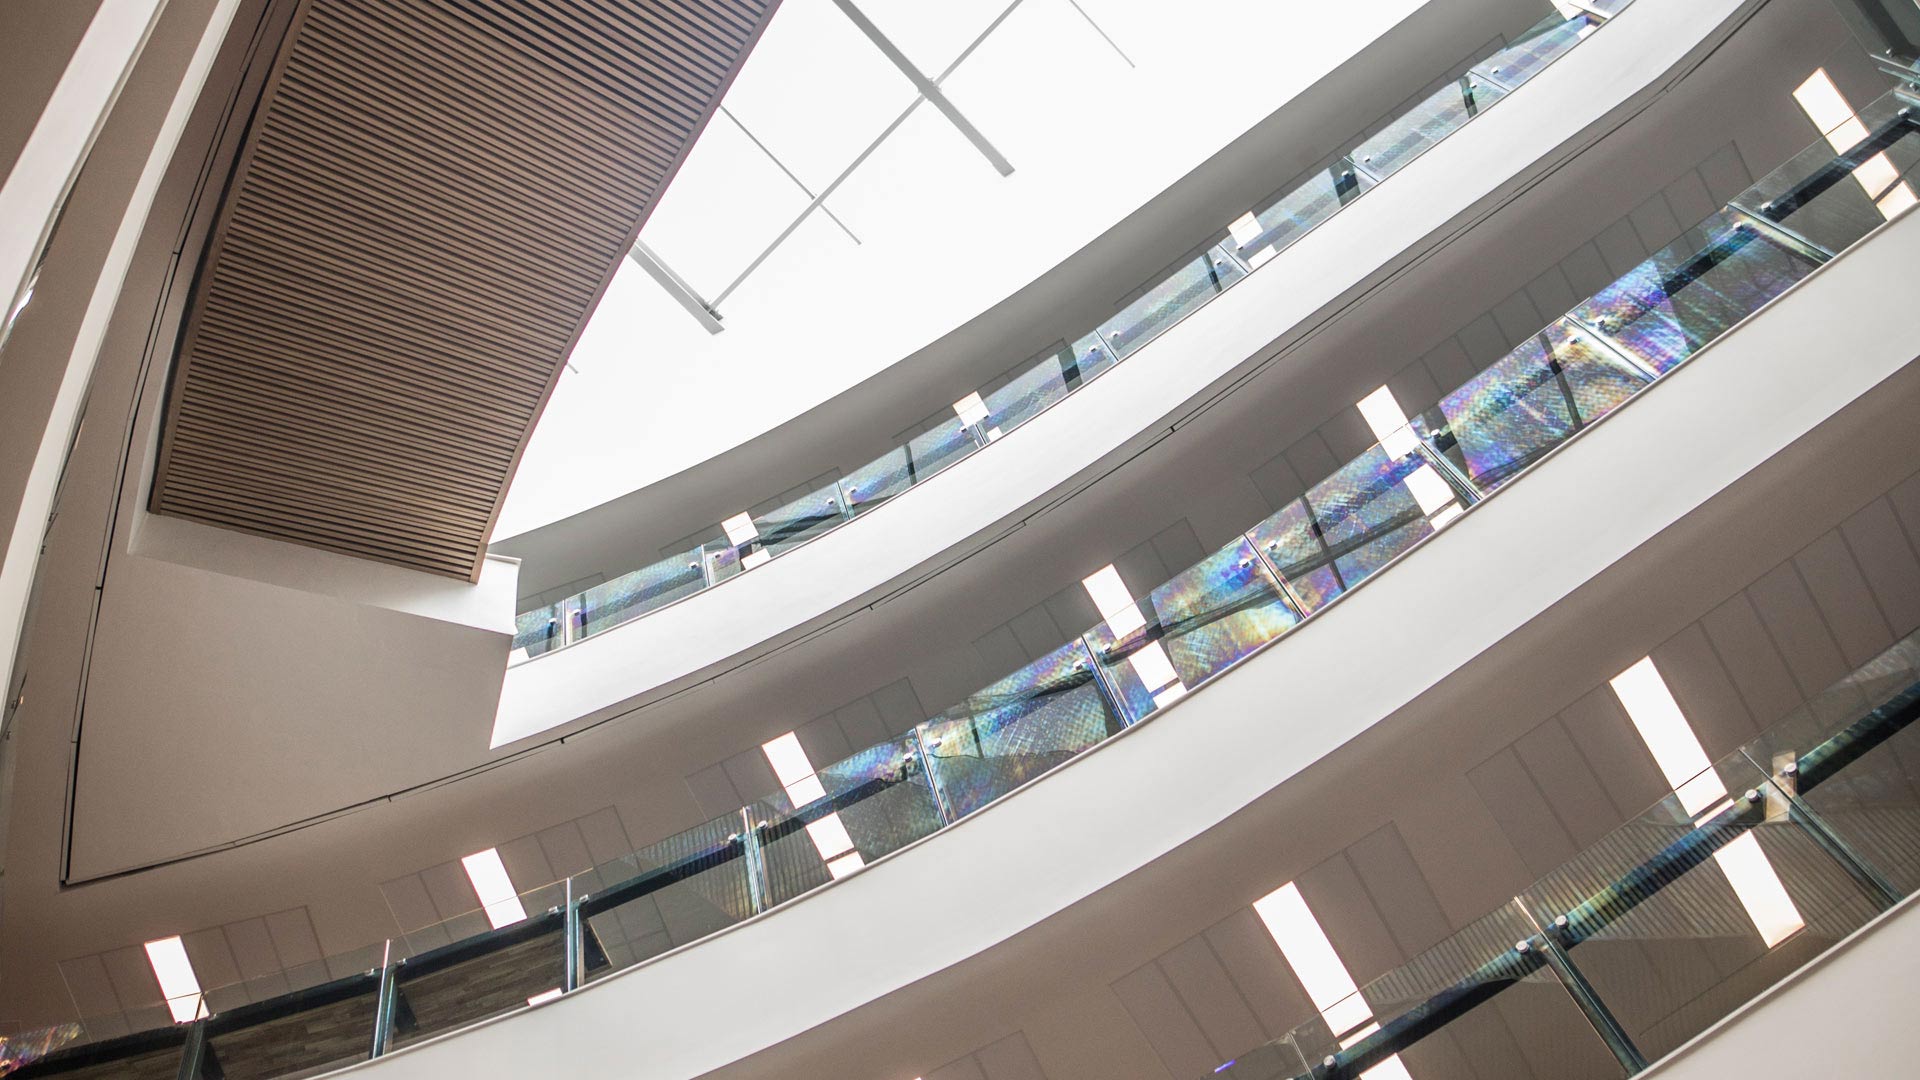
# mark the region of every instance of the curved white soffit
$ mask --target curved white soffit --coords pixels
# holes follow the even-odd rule
[[[1920,305],[1911,304],[1911,265],[1920,243],[1920,211],[1894,222],[1762,312],[1363,588],[1172,709],[929,839],[787,906],[545,1006],[504,1017],[361,1067],[381,1078],[539,1075],[564,1056],[569,1073],[669,1080],[698,1076],[771,1046],[962,961],[1050,917],[1192,840],[1421,694],[1904,367],[1920,341]],[[939,933],[886,935],[886,948],[872,948],[874,929],[934,903],[940,911]],[[753,1009],[739,1008],[741,991],[796,972],[792,992],[760,995]],[[1436,636],[1418,611],[1447,611],[1449,633]],[[1675,9],[1711,0],[1669,0]],[[1248,755],[1250,745],[1286,752]]]
[[[1229,290],[1055,407],[889,504],[743,575],[625,625],[506,671],[491,740],[493,748],[566,724],[708,668],[881,589],[991,525],[1018,514],[1060,485],[1161,422],[1285,332],[1374,276],[1410,246],[1536,167],[1536,163],[1632,98],[1646,94],[1702,41],[1755,0],[1643,0],[1509,96]]]

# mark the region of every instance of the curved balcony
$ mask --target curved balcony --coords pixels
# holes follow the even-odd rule
[[[829,487],[776,511],[729,521],[729,535],[521,618],[517,646],[536,661],[511,665],[505,677],[491,745],[502,746],[644,696],[773,644],[908,577],[933,572],[1067,482],[1151,433],[1170,415],[1242,367],[1283,331],[1410,258],[1410,238],[1431,238],[1462,212],[1519,184],[1621,102],[1642,98],[1699,43],[1727,25],[1727,9],[1649,10],[1608,31],[1591,14],[1550,22],[1364,142],[1327,174],[1242,216],[1126,310],[1007,382],[959,404],[951,422]],[[938,474],[941,496],[906,496]],[[1555,87],[1510,94],[1508,88],[1544,78]],[[991,443],[993,468],[968,461]],[[1357,214],[1339,212],[1355,199],[1374,208]],[[1047,408],[1071,395],[1081,402],[1069,410]],[[1511,170],[1488,170],[1486,161],[1511,162]]]
[[[1920,124],[1892,98],[1862,113],[1865,136],[1842,152],[1819,146],[1762,181],[1673,247],[1649,260],[1268,521],[1045,660],[1004,679],[904,736],[787,783],[787,792],[590,872],[476,911],[436,931],[337,960],[336,974],[380,960],[381,972],[323,983],[291,999],[228,1010],[218,989],[206,996],[217,1017],[189,1032],[187,1052],[257,1053],[324,1020],[363,1032],[374,1055],[660,957],[616,992],[583,996],[566,1021],[589,1059],[620,1053],[616,1013],[659,1022],[659,1075],[692,1075],[779,1040],[986,948],[1184,843],[1416,695],[1911,361],[1917,313],[1895,303],[1920,216],[1883,226],[1887,195],[1920,170]],[[835,948],[882,913],[922,909],[933,894],[954,913],[948,934],[906,942],[854,978],[743,1021],[721,1005],[763,970],[826,970]],[[509,1024],[393,1060],[394,1068],[514,1066],[528,1050]],[[1465,972],[1467,991],[1423,1008],[1425,1017],[1538,974],[1539,963],[1495,957]],[[1284,724],[1293,753],[1225,771],[1207,765],[1270,741],[1273,687],[1312,725]],[[1697,862],[1760,823],[1737,806],[1691,833],[1675,858]],[[1397,1025],[1334,1053],[1339,1068],[1357,1071],[1436,1025]],[[41,1072],[117,1054],[181,1055],[176,1029],[46,1061]],[[1392,650],[1402,661],[1361,686],[1321,677],[1365,646]],[[1090,820],[1109,825],[1063,867],[1059,836],[1033,823]],[[1715,451],[1654,491],[1637,482],[1668,456],[1698,443]],[[1869,745],[1851,727],[1839,742],[1799,739],[1800,763],[1851,760],[1836,747]],[[1406,611],[1450,611],[1450,633],[1437,641]],[[861,875],[849,888],[821,889],[886,857],[916,870]],[[1211,722],[1141,723],[1185,700]],[[467,992],[480,964],[511,992],[486,996]],[[1043,785],[1031,780],[1103,743],[1108,749]],[[1890,738],[1911,710],[1901,704],[1874,720]],[[736,922],[746,924],[697,950],[675,950]],[[811,892],[776,923],[755,915]],[[977,814],[1018,789],[1017,812]],[[1604,934],[1612,917],[1597,909],[1582,935]],[[1490,596],[1477,584],[1491,579],[1528,583]],[[1670,389],[1623,410],[1656,380]],[[939,847],[915,842],[963,823]],[[1557,482],[1514,482],[1550,466]],[[1803,358],[1816,353],[1836,358],[1816,371]],[[1237,667],[1265,674],[1214,682]],[[1637,863],[1616,880],[1648,880]],[[321,1063],[285,1060],[281,1073]],[[1130,794],[1154,788],[1150,807]]]

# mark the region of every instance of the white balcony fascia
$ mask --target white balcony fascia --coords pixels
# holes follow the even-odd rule
[[[564,1051],[573,1070],[669,1080],[700,1075],[772,1046],[978,955],[1194,841],[1310,765],[1400,710],[1907,367],[1920,344],[1920,308],[1906,301],[1913,253],[1920,248],[1920,213],[1887,226],[1811,277],[1404,560],[1228,676],[1198,689],[1174,708],[940,833],[785,907],[610,978],[576,997],[486,1023],[360,1068],[379,1077],[520,1075],[543,1068]],[[742,1014],[740,988],[765,985],[769,972],[807,972],[804,992],[774,995]],[[874,927],[899,926],[900,913],[938,906],[938,933],[889,933],[875,949]],[[630,1028],[644,1016],[646,1053],[636,1057]],[[1433,634],[1432,619],[1407,615],[1445,611],[1447,633]],[[1362,678],[1329,677],[1373,657]]]
[[[1315,317],[1370,288],[1447,241],[1477,211],[1498,204],[1617,126],[1618,119],[1644,108],[1674,83],[1673,74],[1736,28],[1755,0],[1637,4],[1525,85],[1232,288],[1057,406],[892,502],[748,573],[633,621],[506,671],[490,741],[496,748],[643,703],[694,677],[739,665],[810,628],[956,562],[1108,460],[1130,453],[1178,423],[1230,378],[1315,324]]]

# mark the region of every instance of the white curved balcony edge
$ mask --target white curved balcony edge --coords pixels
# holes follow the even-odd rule
[[[1855,932],[1808,965],[1641,1073],[1641,1080],[1718,1080],[1741,1076],[1896,1076],[1911,1071],[1911,1063],[1920,1057],[1920,1028],[1911,1022],[1910,1004],[1920,992],[1920,972],[1911,961],[1920,950],[1920,898],[1912,896]]]
[[[1807,280],[1405,559],[1237,669],[1060,770],[842,882],[541,1008],[517,1013],[359,1067],[383,1078],[529,1075],[564,1062],[567,1073],[675,1079],[697,1076],[774,1045],[969,958],[1053,916],[1196,838],[1431,688],[1905,367],[1920,343],[1920,306],[1908,303],[1913,255],[1920,247],[1920,212],[1891,223]],[[940,933],[875,933],[909,913],[938,909]],[[742,988],[786,986],[740,1009]],[[1409,612],[1447,612],[1447,634],[1433,634],[1431,621]],[[1248,754],[1248,747],[1285,748],[1286,753]]]
[[[1029,511],[1110,455],[1145,442],[1196,406],[1207,391],[1317,315],[1447,241],[1449,225],[1492,200],[1514,192],[1612,127],[1598,123],[1613,114],[1643,107],[1664,89],[1666,76],[1732,26],[1754,0],[1655,1],[1636,4],[1586,42],[1283,253],[1062,403],[895,501],[746,574],[627,624],[506,671],[490,744],[499,747],[611,709],[772,644],[987,542],[997,525]]]

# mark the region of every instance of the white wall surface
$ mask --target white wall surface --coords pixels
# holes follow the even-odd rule
[[[390,1078],[541,1075],[560,1062],[577,1074],[673,1079],[697,1076],[791,1037],[986,950],[1187,843],[1416,698],[1908,365],[1920,340],[1920,308],[1907,302],[1920,213],[1885,227],[1542,464],[1407,558],[1230,675],[1195,691],[1163,714],[946,831],[776,911],[556,1001],[357,1067],[364,1074]],[[884,948],[874,948],[876,927],[898,927],[902,912],[932,910],[937,933],[884,933]],[[1431,619],[1408,614],[1446,612],[1447,633],[1435,635]],[[1286,748],[1284,753],[1247,754],[1247,747]]]
[[[1641,4],[1584,43],[1527,85],[1202,309],[1058,406],[892,503],[754,571],[581,643],[506,670],[491,743],[498,747],[588,716],[745,654],[966,550],[1106,457],[1150,436],[1206,391],[1254,358],[1270,355],[1276,336],[1310,331],[1312,318],[1412,258],[1485,200],[1514,189],[1567,155],[1569,144],[1625,102],[1649,99],[1665,75],[1743,4],[1719,0],[1708,4]]]
[[[1173,19],[1157,0],[1084,0],[1083,7],[1125,47],[1132,69],[1065,0],[1025,0],[944,85],[951,99],[1016,166],[1003,178],[933,108],[923,104],[826,203],[862,241],[857,246],[827,218],[816,213],[722,307],[727,330],[711,336],[635,265],[623,265],[581,339],[518,469],[494,536],[510,537],[673,475],[778,426],[939,338],[1050,269],[1406,18],[1429,0],[1355,0],[1334,6],[1238,0],[1183,6]],[[911,88],[826,0],[787,0],[724,102],[818,193],[911,101]],[[808,200],[721,116],[696,148],[642,232],[646,242],[705,295],[716,294],[804,208]],[[907,50],[933,70],[1002,11],[1001,1],[908,5],[872,3],[870,14],[885,33],[929,22],[921,8],[941,8],[939,32]]]
[[[1912,896],[1791,977],[1640,1074],[1648,1080],[1725,1080],[1742,1077],[1905,1077],[1920,1072],[1920,1025],[1913,1024],[1912,1007],[1920,989],[1920,898]]]

